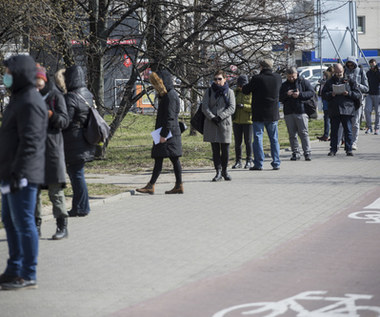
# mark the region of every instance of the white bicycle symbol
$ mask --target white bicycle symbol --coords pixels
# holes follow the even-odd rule
[[[348,217],[352,219],[367,220],[366,223],[369,223],[380,224],[380,211],[373,211],[368,210],[364,211],[360,211],[352,213],[348,216]]]
[[[268,317],[283,316],[284,313],[289,312],[295,312],[297,317],[322,317],[345,316],[349,317],[368,316],[368,312],[372,312],[371,316],[380,316],[380,307],[374,306],[356,306],[355,301],[360,300],[368,300],[372,298],[372,295],[349,294],[345,294],[346,297],[329,297],[321,296],[327,293],[326,291],[309,291],[307,292],[303,292],[296,295],[277,302],[261,302],[244,304],[231,307],[220,311],[214,314],[212,317],[228,317],[248,315],[258,315],[262,317]],[[299,301],[313,301],[320,301],[335,302],[323,307],[312,310],[308,310],[299,303]],[[359,312],[364,313],[361,316]]]

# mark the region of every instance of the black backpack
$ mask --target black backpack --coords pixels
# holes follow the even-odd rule
[[[78,94],[81,98],[89,107],[89,111],[87,119],[87,124],[84,128],[83,133],[85,139],[89,144],[96,145],[102,142],[105,142],[108,137],[109,137],[110,129],[109,125],[106,122],[100,115],[95,107],[91,107],[85,98],[79,94]]]

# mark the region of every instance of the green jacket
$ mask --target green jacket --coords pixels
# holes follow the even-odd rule
[[[251,106],[252,94],[246,95],[242,93],[243,92],[236,89],[235,90],[236,105],[240,104],[243,104],[244,106],[243,108],[239,108],[236,106],[236,110],[233,116],[233,123],[242,124],[252,124],[252,113]]]

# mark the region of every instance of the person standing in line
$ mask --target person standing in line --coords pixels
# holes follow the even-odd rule
[[[320,84],[319,92],[319,96],[321,96],[323,108],[324,126],[324,132],[322,136],[318,137],[317,138],[321,141],[328,141],[330,140],[329,136],[330,132],[330,119],[328,113],[328,104],[327,100],[323,99],[322,96],[322,90],[326,82],[332,77],[333,73],[333,67],[329,66],[327,70],[323,72],[323,78]]]
[[[155,188],[155,184],[162,170],[163,159],[168,157],[173,165],[176,181],[175,185],[173,189],[165,192],[165,194],[183,194],[184,190],[182,180],[182,167],[179,159],[182,155],[181,133],[178,121],[178,115],[180,111],[180,101],[177,93],[174,88],[172,78],[170,74],[167,70],[163,70],[156,72],[152,72],[149,79],[158,94],[158,109],[155,126],[155,130],[161,128],[160,133],[160,140],[158,144],[153,144],[151,156],[155,160],[153,172],[150,180],[146,186],[135,190],[138,192],[148,194],[154,194]],[[171,137],[168,136],[171,132]]]
[[[338,149],[338,135],[339,125],[342,124],[345,138],[345,150],[347,156],[353,156],[352,149],[353,140],[352,129],[352,118],[355,114],[355,102],[360,103],[361,94],[356,82],[350,79],[344,78],[344,67],[340,64],[334,64],[334,74],[331,79],[327,81],[322,91],[322,97],[328,101],[328,106],[331,123],[331,132],[330,151],[327,156],[335,156]],[[335,92],[333,86],[344,85],[344,93],[339,93]]]
[[[362,104],[363,106],[363,94],[368,93],[369,88],[367,76],[366,75],[362,68],[358,67],[355,57],[352,56],[347,58],[344,69],[344,74],[345,78],[355,81],[357,85],[362,96],[360,100],[360,107],[356,110],[352,119],[352,139],[353,137],[352,148],[353,150],[357,150],[358,146],[358,141],[360,126],[360,120],[362,115],[363,109]]]
[[[365,133],[367,134],[373,132],[372,127],[372,120],[371,118],[372,112],[374,109],[375,115],[374,130],[374,134],[377,135],[379,134],[380,123],[379,120],[379,113],[380,91],[379,87],[380,83],[380,73],[375,59],[371,59],[369,62],[370,66],[370,70],[366,73],[368,80],[369,87],[369,91],[366,100],[365,111],[366,125],[366,129]]]
[[[37,64],[37,88],[45,101],[48,111],[49,119],[47,133],[45,156],[45,181],[38,191],[36,209],[36,222],[39,234],[41,237],[41,212],[42,208],[41,195],[41,189],[48,189],[49,198],[52,204],[54,218],[56,219],[57,228],[56,232],[52,237],[53,241],[68,237],[67,224],[67,220],[68,214],[66,208],[64,189],[66,185],[66,179],[65,175],[66,171],[65,164],[63,137],[61,131],[67,127],[69,122],[65,100],[63,94],[58,91],[51,78],[47,76],[45,68]]]
[[[219,70],[214,73],[214,81],[211,86],[206,92],[203,97],[202,110],[205,116],[204,126],[203,141],[211,143],[214,167],[216,171],[216,174],[212,181],[220,181],[223,177],[226,181],[230,181],[232,179],[227,170],[229,158],[229,146],[231,142],[232,132],[232,116],[235,111],[235,96],[233,90],[229,88],[227,81],[226,73],[222,70]]]
[[[0,284],[3,290],[15,290],[31,288],[37,288],[37,267],[39,238],[35,222],[35,208],[38,185],[44,182],[45,145],[47,132],[48,116],[46,105],[36,88],[36,64],[32,57],[27,55],[15,55],[4,61],[6,69],[3,79],[4,85],[12,92],[9,104],[5,109],[0,130],[0,173],[2,200],[2,208],[1,215],[6,233],[9,252],[9,257],[5,271],[0,276]]]
[[[304,102],[311,99],[313,97],[314,93],[313,89],[308,80],[299,78],[296,67],[290,67],[286,72],[287,80],[282,85],[280,91],[280,100],[284,106],[284,117],[288,131],[290,144],[292,151],[292,156],[290,160],[295,161],[299,160],[301,156],[298,140],[298,135],[300,136],[305,160],[307,161],[311,161],[311,151],[308,130],[308,116],[305,111]]]
[[[67,128],[62,131],[64,140],[64,147],[66,167],[70,180],[73,192],[72,206],[68,213],[70,217],[79,217],[88,216],[90,209],[88,191],[84,173],[84,169],[85,163],[94,160],[95,146],[88,143],[85,139],[83,134],[83,130],[87,123],[89,110],[89,106],[93,106],[93,96],[86,86],[85,75],[83,69],[77,64],[66,69],[65,74],[65,83],[67,91],[65,98],[69,120],[69,124]]]
[[[242,168],[242,141],[244,135],[244,140],[246,151],[246,163],[244,167],[245,169],[249,168],[253,166],[252,155],[253,150],[252,147],[252,136],[253,130],[252,125],[251,94],[247,95],[242,93],[242,87],[248,83],[248,77],[245,75],[240,75],[237,80],[237,87],[234,92],[236,100],[236,108],[235,112],[233,116],[233,130],[234,134],[235,146],[236,161],[232,168],[234,169],[238,168]]]
[[[281,162],[279,156],[280,148],[278,138],[279,103],[279,93],[282,82],[281,76],[278,74],[272,71],[273,65],[273,60],[269,59],[265,59],[259,62],[260,68],[260,73],[252,78],[249,83],[243,86],[242,90],[244,94],[248,94],[252,93],[252,109],[253,131],[254,140],[253,144],[254,160],[254,166],[249,169],[252,170],[263,170],[264,157],[263,140],[264,126],[266,129],[270,140],[272,161],[271,163],[273,170],[279,170]]]

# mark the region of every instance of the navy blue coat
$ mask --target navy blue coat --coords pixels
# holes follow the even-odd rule
[[[13,84],[11,88],[12,93],[9,104],[4,111],[2,123],[0,130],[0,180],[5,181],[10,181],[12,173],[18,178],[26,178],[29,183],[40,184],[44,183],[45,142],[47,133],[48,117],[47,108],[40,93],[36,90],[36,65],[32,57],[24,55],[18,55],[12,57],[5,61],[5,66],[8,67],[13,77]]]

